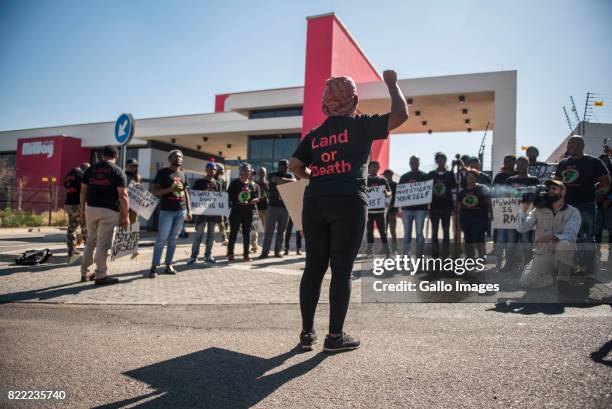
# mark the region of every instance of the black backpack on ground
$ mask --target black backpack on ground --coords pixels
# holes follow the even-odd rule
[[[34,265],[41,264],[47,261],[51,254],[51,252],[48,248],[43,250],[30,250],[25,252],[21,255],[16,258],[15,263],[18,265]]]

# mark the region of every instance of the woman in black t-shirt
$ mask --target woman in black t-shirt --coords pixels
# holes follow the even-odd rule
[[[229,263],[234,261],[234,249],[239,229],[242,228],[244,261],[251,261],[249,254],[250,234],[253,217],[253,213],[256,209],[256,204],[259,199],[259,190],[257,185],[250,180],[253,169],[249,163],[243,163],[239,170],[240,174],[239,178],[233,180],[228,187],[228,199],[231,210],[229,215],[230,231],[227,255]]]
[[[488,225],[490,210],[490,190],[485,186],[477,183],[479,171],[474,169],[469,169],[466,174],[466,187],[459,192],[458,199],[460,210],[460,224],[464,235],[466,246],[466,256],[469,258],[474,258],[476,248],[480,258],[486,258],[485,245],[485,235]]]
[[[360,341],[342,332],[350,298],[352,268],[363,237],[367,212],[366,170],[373,140],[387,138],[389,131],[400,126],[408,117],[406,103],[397,83],[397,77],[395,71],[385,71],[383,75],[391,97],[391,112],[384,115],[356,115],[358,100],[355,83],[350,77],[335,77],[327,81],[323,97],[323,111],[328,117],[319,127],[312,130],[305,136],[292,156],[289,167],[296,176],[310,180],[304,195],[302,222],[306,243],[306,264],[300,286],[300,302],[302,317],[301,347],[305,350],[311,350],[317,338],[314,328],[314,316],[320,293],[321,282],[327,269],[331,265],[332,275],[330,290],[330,315],[329,332],[325,339],[324,350],[330,352],[349,350],[359,347]]]

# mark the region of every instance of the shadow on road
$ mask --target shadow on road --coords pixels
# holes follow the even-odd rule
[[[326,358],[327,354],[321,352],[304,361],[274,373],[267,373],[282,365],[288,359],[302,352],[298,347],[272,358],[263,358],[214,347],[165,361],[124,373],[127,376],[150,385],[155,391],[144,395],[100,406],[96,409],[109,409],[127,406],[145,408],[249,408],[268,396],[284,384],[303,375],[314,368]]]
[[[33,300],[42,301],[49,300],[66,295],[75,295],[82,292],[97,289],[93,281],[86,283],[81,283],[79,277],[79,281],[43,288],[12,293],[4,294],[0,295],[0,305],[6,303]],[[143,278],[144,273],[149,269],[134,272],[119,274],[113,274],[112,277],[129,277],[131,278],[121,280],[117,285],[127,284],[132,281]]]
[[[607,359],[607,355],[612,351],[612,339],[603,345],[596,351],[591,354],[591,358],[594,362],[602,364],[606,366],[612,367],[612,357]]]

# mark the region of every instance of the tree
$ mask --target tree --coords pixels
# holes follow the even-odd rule
[[[15,175],[15,168],[5,159],[0,159],[0,187],[4,187],[7,201],[6,208],[11,209],[11,200],[13,188],[13,184]]]

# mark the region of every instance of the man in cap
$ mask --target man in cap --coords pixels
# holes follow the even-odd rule
[[[223,165],[219,163],[217,163],[216,173],[215,178],[219,184],[222,192],[227,191],[228,185],[227,176],[226,178],[225,169]],[[219,231],[221,236],[222,245],[226,246],[228,245],[227,234],[227,217],[221,217],[221,221],[218,224]]]
[[[296,181],[295,177],[292,173],[288,172],[288,160],[283,159],[278,162],[278,171],[269,175],[269,196],[268,209],[266,217],[264,240],[262,252],[259,258],[267,258],[271,248],[272,238],[276,229],[276,239],[274,253],[275,257],[283,257],[281,253],[288,222],[288,212],[277,188],[278,185]]]
[[[556,281],[560,291],[565,291],[568,287],[570,275],[574,267],[574,256],[576,249],[576,242],[581,223],[580,212],[574,207],[568,204],[565,199],[566,189],[563,183],[557,180],[548,179],[544,182],[547,189],[545,203],[529,211],[530,204],[526,195],[517,219],[517,230],[522,233],[528,232],[535,227],[534,257],[523,272],[520,281],[522,286],[532,288],[550,286]]]

